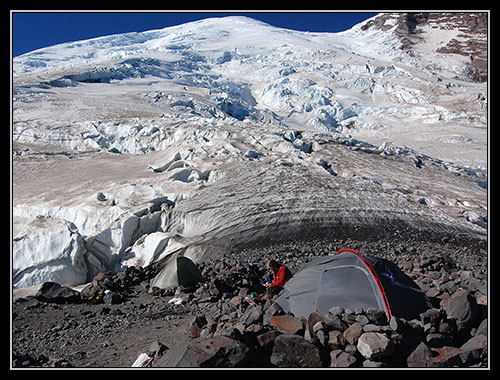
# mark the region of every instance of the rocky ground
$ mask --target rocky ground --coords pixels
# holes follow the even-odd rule
[[[148,353],[154,366],[203,367],[272,367],[355,366],[414,367],[487,366],[487,253],[485,245],[446,238],[423,240],[401,231],[401,235],[390,240],[314,239],[305,241],[271,242],[265,246],[224,253],[199,265],[205,279],[204,283],[194,287],[163,290],[149,288],[149,280],[158,269],[152,268],[131,268],[125,272],[100,274],[93,282],[96,287],[111,289],[121,294],[116,298],[105,297],[103,302],[95,304],[82,302],[71,293],[65,294],[66,300],[59,303],[33,296],[15,299],[12,306],[12,367],[130,367],[141,353]],[[325,316],[312,314],[307,322],[287,316],[271,301],[260,301],[251,293],[262,291],[256,278],[265,275],[265,258],[275,258],[290,267],[293,273],[316,256],[331,254],[344,247],[356,249],[362,254],[384,257],[395,262],[424,289],[435,307],[419,320],[406,321],[393,318],[389,321],[374,310],[332,310]],[[244,299],[248,296],[257,302],[254,306]],[[181,298],[178,305],[168,301]]]

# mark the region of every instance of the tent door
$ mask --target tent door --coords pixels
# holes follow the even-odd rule
[[[344,266],[326,270],[322,273],[320,281],[320,286],[318,294],[316,309],[323,314],[328,312],[328,310],[334,306],[340,306],[354,310],[357,307],[365,309],[372,307],[385,310],[383,302],[373,279],[370,278],[371,274],[356,266]]]

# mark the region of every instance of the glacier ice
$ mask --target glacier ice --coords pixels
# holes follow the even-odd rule
[[[23,226],[24,234],[15,238],[13,242],[13,255],[14,259],[12,269],[13,282],[19,287],[26,287],[49,281],[73,285],[81,284],[88,280],[89,266],[93,266],[97,263],[88,260],[88,253],[85,247],[84,240],[73,224],[64,220],[52,218],[37,217]],[[105,268],[100,266],[100,270]]]

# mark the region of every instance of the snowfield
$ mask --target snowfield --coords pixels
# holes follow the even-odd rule
[[[337,235],[375,231],[395,233],[399,229],[411,229],[429,235],[485,240],[487,227],[487,83],[472,82],[464,77],[466,63],[462,55],[436,53],[433,45],[457,35],[455,31],[427,29],[424,37],[433,48],[421,43],[411,54],[401,48],[389,19],[386,30],[363,30],[362,23],[343,33],[306,33],[277,28],[246,17],[228,17],[203,20],[165,29],[103,37],[53,46],[16,57],[13,61],[13,284],[21,288],[50,280],[70,285],[82,284],[101,271],[131,265],[148,265],[180,253],[199,261],[221,252],[274,239],[288,240],[309,234]]]

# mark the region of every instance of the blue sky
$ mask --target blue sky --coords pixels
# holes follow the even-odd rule
[[[296,30],[316,32],[336,32],[345,30],[362,21],[377,14],[362,12],[355,13],[341,12],[277,12],[225,13],[205,12],[201,13],[189,12],[140,12],[79,12],[12,12],[12,55],[17,56],[41,48],[55,44],[92,38],[113,34],[131,32],[139,32],[171,26],[210,17],[219,17],[231,15],[240,15],[249,16],[275,26]]]

